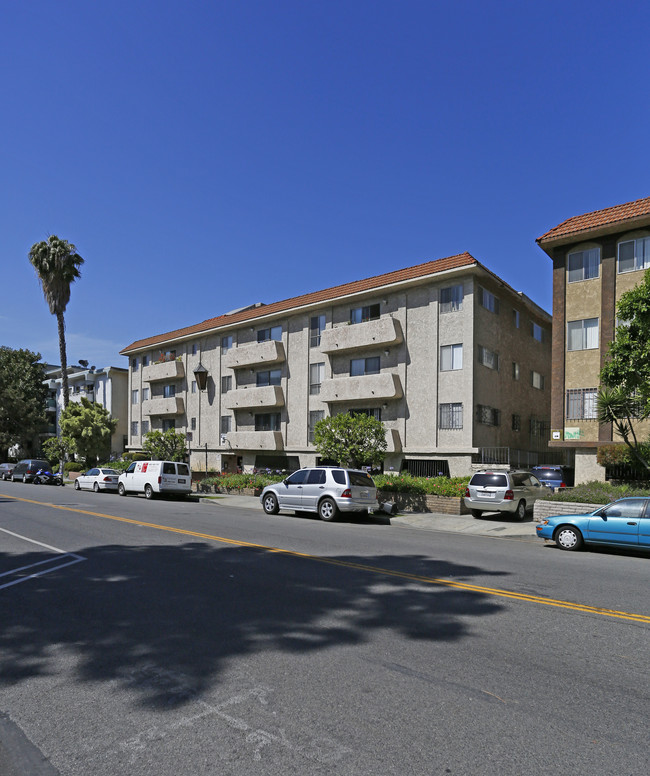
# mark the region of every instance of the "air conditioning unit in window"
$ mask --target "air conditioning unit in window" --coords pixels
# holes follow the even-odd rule
[[[220,437],[220,443],[221,445],[225,445],[227,440],[227,435],[225,434],[221,434]]]

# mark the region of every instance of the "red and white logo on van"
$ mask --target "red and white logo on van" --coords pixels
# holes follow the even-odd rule
[[[142,471],[143,473],[147,471],[147,467],[148,465],[147,463],[143,463],[142,467]]]

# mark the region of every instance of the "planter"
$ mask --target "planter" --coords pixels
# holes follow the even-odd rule
[[[230,495],[254,496],[258,496],[262,493],[262,488],[218,488],[218,486],[215,486],[215,492],[224,493]]]
[[[466,508],[462,497],[450,497],[422,494],[412,494],[396,493],[388,491],[378,491],[377,496],[379,503],[390,502],[395,504],[400,511],[423,513],[435,513],[453,515],[460,515],[469,514],[469,510]]]
[[[541,520],[551,516],[569,514],[585,514],[594,511],[606,505],[581,502],[567,502],[538,500],[534,503],[533,517],[536,522],[540,522]]]

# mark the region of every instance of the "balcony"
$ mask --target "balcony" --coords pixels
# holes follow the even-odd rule
[[[389,316],[375,320],[323,330],[321,334],[321,350],[327,354],[379,347],[386,348],[401,343],[403,339],[401,328],[399,322]]]
[[[229,392],[224,395],[224,406],[229,410],[262,408],[271,408],[284,406],[284,393],[282,387],[278,386],[264,386],[262,387],[256,387],[242,388]]]
[[[142,402],[142,411],[143,415],[155,416],[172,415],[179,415],[184,413],[184,400],[180,397],[157,397]]]
[[[238,431],[236,432],[229,432],[226,436],[225,446],[234,450],[283,450],[283,444],[282,433],[279,431]]]
[[[271,340],[263,342],[251,344],[232,348],[224,355],[223,364],[225,367],[234,369],[262,364],[274,364],[285,360],[285,353],[283,343],[279,341]]]
[[[369,401],[381,400],[386,401],[401,398],[403,394],[400,377],[396,374],[390,373],[329,379],[323,381],[321,388],[320,399],[328,403],[335,403]]]
[[[143,368],[142,372],[143,376],[143,381],[148,382],[169,381],[173,381],[184,377],[184,366],[182,361],[174,360],[151,364]]]

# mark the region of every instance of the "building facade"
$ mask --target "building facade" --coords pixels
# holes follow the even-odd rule
[[[385,424],[388,447],[383,469],[428,474],[467,474],[477,456],[497,457],[528,456],[524,463],[534,463],[547,446],[550,415],[550,316],[487,269],[467,253],[266,305],[258,304],[169,333],[138,340],[120,351],[129,357],[129,449],[138,450],[147,431],[173,428],[187,434],[191,468],[196,471],[250,470],[254,468],[295,468],[319,461],[313,442],[314,425],[322,418],[344,412],[364,412],[379,418]]]
[[[553,310],[551,407],[552,447],[561,448],[575,456],[575,483],[605,479],[605,469],[597,463],[597,447],[621,440],[613,440],[611,425],[599,425],[596,398],[600,382],[599,374],[606,361],[609,344],[613,340],[617,323],[616,305],[622,294],[637,285],[650,265],[650,197],[640,200],[569,218],[540,237],[537,242],[553,261]]]
[[[109,412],[112,418],[118,420],[116,429],[111,438],[111,455],[118,457],[123,453],[128,442],[128,372],[127,368],[109,367],[98,369],[94,367],[86,368],[79,365],[68,367],[69,401],[78,401],[84,397],[99,404]],[[51,366],[46,369],[46,384],[49,390],[46,409],[48,418],[48,435],[60,434],[59,421],[60,413],[64,410],[61,366]]]

